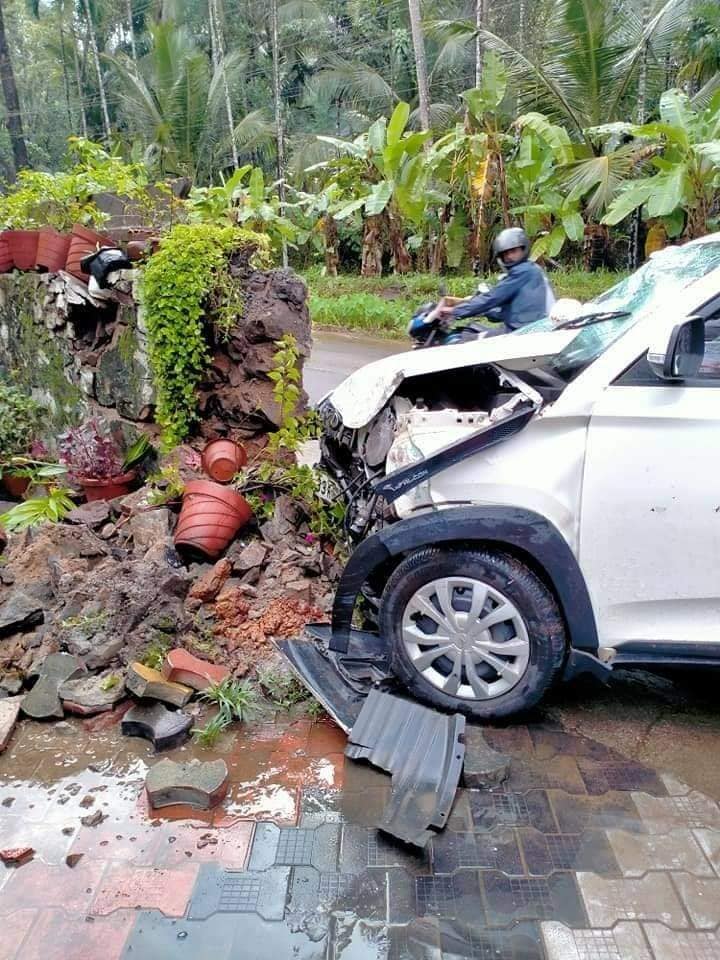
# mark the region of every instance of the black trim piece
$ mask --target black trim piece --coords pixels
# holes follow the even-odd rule
[[[684,660],[720,663],[720,642],[706,642],[643,641],[637,640],[620,642],[614,648],[614,655],[611,662],[615,664],[621,659],[625,662],[629,662],[631,658],[637,658],[637,662],[648,662],[662,660],[674,661],[680,658]]]
[[[363,541],[352,555],[338,585],[333,606],[330,650],[346,653],[350,642],[352,618],[356,600],[365,582],[373,571],[392,558],[426,546],[455,541],[460,542],[482,541],[503,549],[514,547],[528,555],[545,574],[555,589],[567,627],[571,646],[596,654],[598,647],[598,638],[593,609],[583,575],[568,544],[559,532],[545,517],[525,509],[490,505],[453,508],[429,512],[393,524]]]
[[[536,406],[528,402],[500,422],[486,426],[458,442],[445,447],[426,459],[395,471],[373,484],[373,491],[390,503],[424,481],[485,449],[505,441],[521,431],[536,413]]]
[[[422,848],[444,827],[449,817],[462,770],[465,753],[465,718],[459,714],[447,715],[397,696],[371,689],[350,732],[345,755],[354,760],[365,760],[392,775],[392,792],[378,827],[402,841]]]
[[[562,681],[567,682],[573,680],[578,676],[585,674],[590,674],[603,682],[607,680],[613,669],[610,665],[601,661],[588,652],[575,649],[571,649],[562,674]]]

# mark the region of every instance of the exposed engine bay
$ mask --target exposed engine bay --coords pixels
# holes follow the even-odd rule
[[[528,381],[537,379],[527,371],[522,378],[492,364],[426,373],[405,379],[391,398],[365,426],[354,428],[345,425],[330,395],[318,407],[322,427],[320,467],[336,482],[347,509],[346,528],[351,539],[360,539],[384,524],[433,507],[427,484],[428,477],[487,446],[509,437],[560,392],[556,386],[540,384],[532,387]],[[516,425],[511,429],[493,429],[512,422]]]

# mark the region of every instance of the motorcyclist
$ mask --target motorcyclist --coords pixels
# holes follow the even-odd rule
[[[508,333],[548,315],[555,301],[553,290],[543,270],[529,259],[530,243],[527,235],[522,228],[509,228],[502,231],[494,241],[493,250],[499,265],[506,275],[493,288],[452,306],[441,301],[437,313],[446,323],[478,316],[483,316],[494,321],[501,321],[502,327],[489,330],[487,336]]]

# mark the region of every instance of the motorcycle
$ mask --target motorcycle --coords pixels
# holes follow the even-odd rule
[[[455,344],[477,339],[486,336],[489,332],[487,327],[471,322],[465,325],[453,326],[453,321],[441,316],[439,310],[441,302],[446,306],[453,306],[463,302],[463,298],[452,298],[444,296],[444,290],[440,288],[441,301],[424,304],[413,314],[406,332],[413,341],[413,349]],[[482,282],[477,288],[476,295],[488,292],[490,287]]]

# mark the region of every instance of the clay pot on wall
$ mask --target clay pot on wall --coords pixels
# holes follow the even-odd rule
[[[0,273],[6,273],[11,271],[14,266],[14,261],[7,237],[7,231],[3,231],[0,235]]]
[[[230,440],[220,439],[210,442],[205,448],[202,455],[202,466],[205,473],[213,480],[219,483],[228,483],[247,462],[247,456],[244,448]]]
[[[123,474],[106,479],[78,478],[78,481],[82,487],[87,501],[91,502],[101,500],[111,500],[128,494],[137,474],[134,469]]]
[[[26,271],[34,270],[36,265],[39,230],[9,230],[5,234],[13,259],[15,268]]]
[[[75,224],[72,231],[65,268],[70,274],[86,282],[89,278],[88,274],[84,272],[81,266],[81,261],[90,254],[95,252],[102,246],[113,246],[112,242],[106,237],[79,224]]]
[[[239,531],[252,517],[252,510],[246,500],[234,490],[210,481],[200,480],[189,482],[185,488],[183,503],[174,537],[175,546],[212,559],[216,559],[231,542]]]
[[[39,232],[36,260],[36,267],[55,273],[65,268],[66,261],[71,238],[69,234],[63,234],[50,227],[44,227]]]

